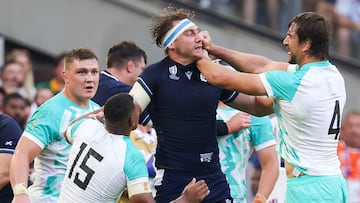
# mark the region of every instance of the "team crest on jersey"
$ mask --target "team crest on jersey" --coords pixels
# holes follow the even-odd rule
[[[169,71],[170,75],[169,73],[169,78],[173,80],[179,80],[179,77],[175,74],[177,74],[177,67],[178,66],[174,65],[170,67],[169,66]]]
[[[37,119],[36,119],[32,122],[31,127],[33,128],[38,124],[39,120]]]
[[[211,162],[212,158],[213,152],[208,153],[200,154],[200,162],[209,162],[207,163]]]
[[[205,77],[201,72],[200,75],[200,80],[204,82],[208,82],[207,81]]]

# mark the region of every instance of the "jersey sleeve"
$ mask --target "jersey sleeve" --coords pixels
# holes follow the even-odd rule
[[[59,133],[58,124],[61,121],[55,116],[53,116],[53,111],[47,105],[46,108],[41,108],[41,107],[33,114],[24,131],[24,135],[35,143],[42,149],[47,146],[55,140]]]
[[[261,117],[251,116],[251,120],[250,133],[252,143],[256,151],[258,151],[265,148],[269,146],[275,145],[275,137],[273,131],[272,125],[269,117],[267,116]]]
[[[150,98],[153,96],[157,89],[158,83],[162,74],[162,69],[157,67],[162,66],[163,66],[162,62],[159,62],[159,63],[151,65],[144,70],[140,75],[137,80],[137,81],[145,91]]]
[[[124,171],[127,177],[128,181],[128,185],[136,184],[140,182],[147,182],[148,180],[148,173],[143,154],[132,144],[130,140],[128,142],[126,153],[124,168]]]
[[[288,72],[284,71],[271,71],[263,73],[260,74],[260,78],[266,90],[268,97],[270,97],[279,98],[284,100],[291,101],[295,94],[298,86],[300,85],[300,78],[299,78],[297,73]]]
[[[0,120],[0,153],[4,153],[13,154],[15,148],[19,139],[20,139],[22,132],[22,130],[17,122],[12,118],[6,115],[1,115]]]

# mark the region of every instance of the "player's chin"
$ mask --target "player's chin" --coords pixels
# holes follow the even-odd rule
[[[195,54],[193,55],[194,61],[198,61],[198,60],[202,59],[203,55],[201,54]]]
[[[89,91],[91,92],[88,91],[84,93],[83,96],[84,97],[90,99],[94,97],[96,92],[97,91]]]

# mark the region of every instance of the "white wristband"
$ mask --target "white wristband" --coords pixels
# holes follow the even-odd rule
[[[13,191],[14,196],[24,194],[28,194],[28,191],[24,183],[20,183],[16,184],[13,188],[12,187]]]

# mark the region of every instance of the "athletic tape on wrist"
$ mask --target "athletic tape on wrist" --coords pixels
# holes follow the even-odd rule
[[[17,184],[12,188],[14,196],[24,194],[28,194],[28,191],[24,183],[19,183]]]

